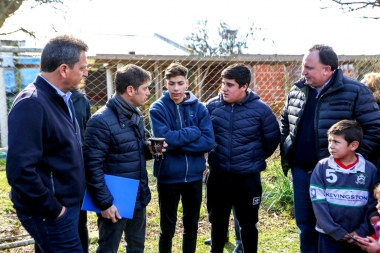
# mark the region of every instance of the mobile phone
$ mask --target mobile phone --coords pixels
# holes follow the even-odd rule
[[[348,234],[350,238],[354,240],[354,241],[358,241],[357,240],[353,235],[349,234]]]

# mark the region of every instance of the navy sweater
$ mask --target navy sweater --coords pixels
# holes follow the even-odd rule
[[[314,128],[315,113],[318,99],[316,90],[310,87],[306,105],[304,109],[303,116],[300,120],[298,129],[298,133],[294,145],[294,152],[292,152],[293,159],[295,164],[308,171],[313,170],[315,165],[318,161],[317,153],[316,132]]]
[[[38,214],[54,220],[60,213],[63,206],[71,206],[79,203],[83,197],[85,185],[82,152],[80,141],[80,132],[77,124],[74,125],[69,113],[68,108],[63,99],[42,77],[38,76],[34,82],[26,87],[16,98],[9,114],[8,121],[9,132],[8,139],[9,145],[6,168],[8,181],[11,187],[11,199],[14,204],[14,208],[31,214]]]

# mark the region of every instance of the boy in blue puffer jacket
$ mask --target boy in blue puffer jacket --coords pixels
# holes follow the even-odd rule
[[[186,91],[189,85],[187,78],[188,69],[176,62],[170,65],[165,71],[165,87],[169,90],[164,92],[161,98],[151,105],[149,113],[153,136],[165,138],[168,145],[164,156],[154,160],[153,172],[157,179],[157,185],[160,213],[160,228],[159,249],[160,253],[172,252],[172,240],[175,230],[179,200],[182,199],[184,232],[183,237],[183,252],[194,253],[196,249],[197,234],[199,215],[202,198],[202,179],[206,164],[204,154],[211,150],[214,144],[214,134],[210,117],[206,108],[190,91]]]
[[[222,253],[227,233],[231,208],[234,206],[236,215],[241,231],[241,236],[244,252],[257,252],[258,232],[256,225],[258,221],[258,212],[261,201],[262,190],[260,172],[266,168],[265,159],[272,155],[280,141],[280,134],[279,125],[270,107],[263,102],[256,93],[249,89],[251,78],[251,70],[243,64],[233,64],[222,71],[222,86],[221,93],[216,97],[211,99],[206,105],[211,117],[215,135],[215,146],[209,153],[208,159],[209,171],[206,177],[206,195],[208,215],[211,226],[211,253]]]

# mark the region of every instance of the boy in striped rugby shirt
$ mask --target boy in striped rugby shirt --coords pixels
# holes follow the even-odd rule
[[[366,215],[368,207],[369,199],[373,197],[371,193],[377,180],[376,173],[376,167],[371,163],[365,160],[357,151],[363,138],[362,130],[360,126],[356,121],[348,120],[342,120],[333,125],[327,132],[328,138],[328,149],[331,157],[320,160],[316,166],[311,177],[310,190],[310,195],[312,202],[314,212],[317,220],[316,229],[319,233],[319,243],[318,247],[320,253],[332,252],[336,253],[359,252],[365,252],[359,246],[356,237],[364,237],[370,234],[369,229],[369,223]]]

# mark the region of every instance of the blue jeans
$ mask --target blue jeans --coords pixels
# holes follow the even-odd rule
[[[306,171],[296,165],[291,168],[293,181],[294,207],[296,223],[298,227],[299,236],[300,240],[300,253],[318,253],[318,233],[315,229],[316,223],[316,219],[313,210],[309,192],[310,185],[311,171]]]
[[[182,244],[182,252],[187,253],[192,253],[196,252],[196,248],[198,224],[202,199],[202,180],[192,182],[171,184],[157,184],[157,188],[159,201],[160,215],[160,224],[159,253],[172,253],[172,241],[175,231],[179,201],[182,200],[183,216],[183,224],[184,228]]]
[[[78,220],[80,208],[79,204],[72,207],[66,207],[64,214],[54,220],[47,219],[41,216],[18,211],[16,211],[18,217],[22,225],[35,240],[35,252],[42,253],[64,253],[62,252],[82,253],[83,251],[78,233]]]
[[[114,223],[109,219],[103,218],[99,213],[98,216],[99,240],[98,242],[99,246],[96,252],[99,253],[117,253],[123,232],[124,232],[124,237],[127,244],[126,249],[127,253],[144,253],[144,247],[146,231],[146,208],[142,208],[134,210],[133,219],[127,219],[123,218]]]

